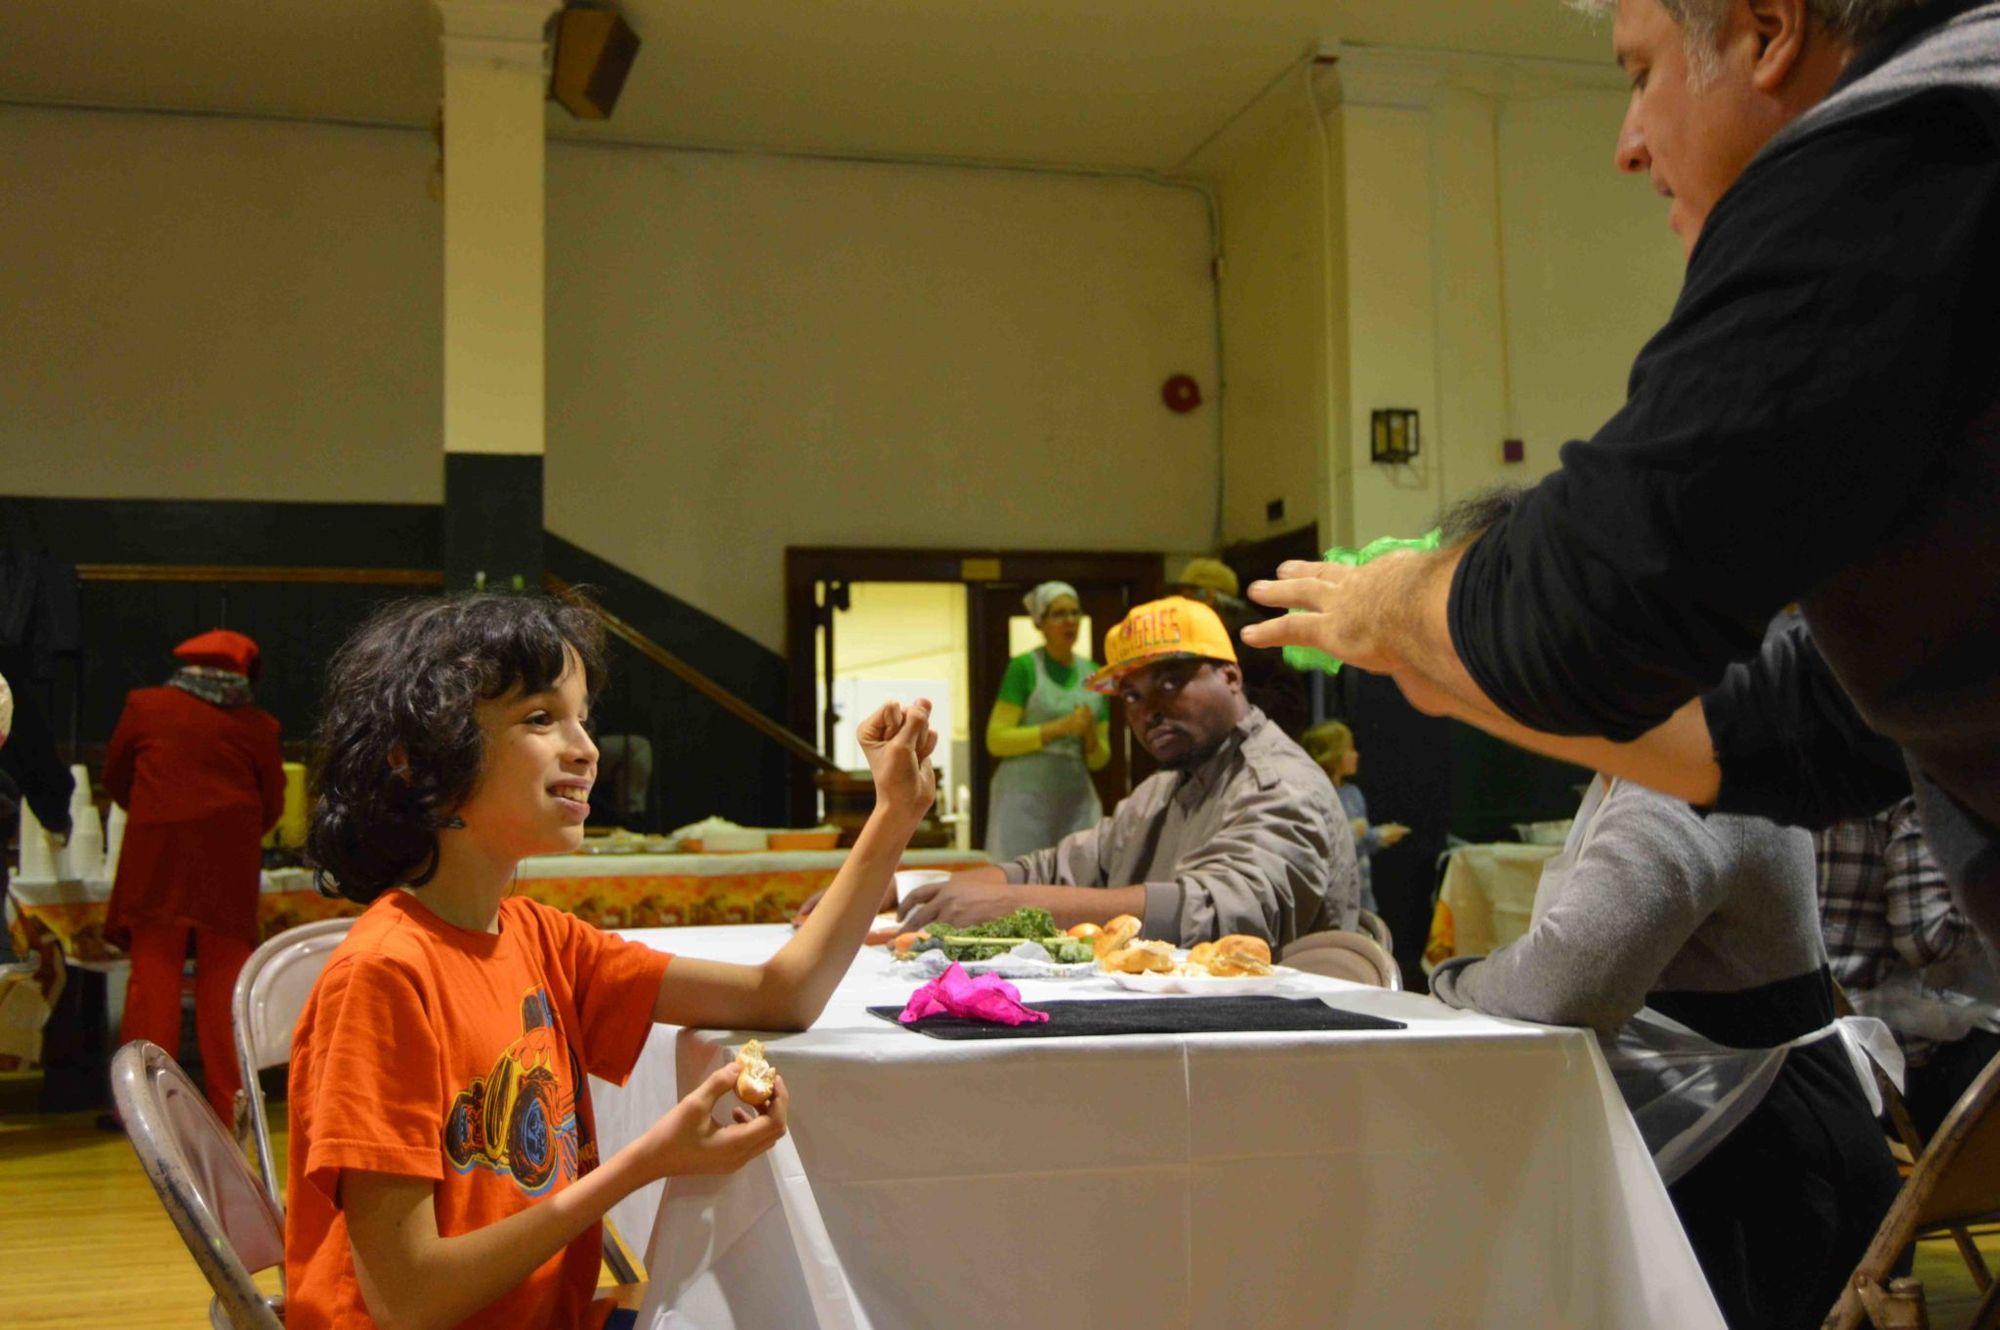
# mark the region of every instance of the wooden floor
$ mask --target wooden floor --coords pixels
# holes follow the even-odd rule
[[[121,1330],[206,1330],[210,1290],[167,1217],[123,1135],[95,1128],[95,1112],[74,1115],[0,1115],[0,1267],[4,1267],[8,1290],[0,1296],[0,1319],[13,1330],[35,1327],[117,1327]],[[258,1281],[276,1292],[276,1275],[273,1271]]]
[[[96,1129],[92,1113],[66,1115],[0,1114],[0,1270],[4,1270],[7,1290],[0,1294],[0,1318],[12,1330],[34,1327],[103,1327],[121,1330],[206,1330],[209,1291],[160,1206],[122,1135]],[[1920,1243],[1915,1272],[1928,1293],[1932,1330],[1963,1330],[1977,1299],[1970,1276],[1947,1240]],[[1990,1265],[2000,1269],[2000,1227],[1979,1230],[1979,1243]],[[282,1131],[276,1144],[279,1159],[284,1158]],[[275,1274],[260,1279],[276,1290]]]

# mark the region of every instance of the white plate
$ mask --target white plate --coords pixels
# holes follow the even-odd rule
[[[1105,975],[1123,988],[1140,993],[1212,996],[1251,995],[1273,991],[1302,972],[1289,967],[1275,966],[1271,975],[1226,977],[1152,973],[1133,974],[1107,971]]]
[[[968,975],[997,974],[1004,978],[1043,979],[1080,979],[1097,977],[1099,973],[1095,961],[1064,963],[1031,961],[1009,956],[1000,956],[988,960],[960,962],[961,967]],[[942,972],[944,967],[933,968],[920,960],[891,959],[887,972],[893,976],[926,982]]]

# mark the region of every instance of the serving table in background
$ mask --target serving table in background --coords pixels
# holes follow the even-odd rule
[[[717,854],[607,854],[542,856],[521,863],[519,893],[607,928],[644,927],[786,921],[807,896],[829,884],[848,854],[845,850]],[[16,877],[8,886],[15,908],[54,930],[72,958],[87,963],[123,960],[102,936],[112,884],[107,880],[52,880]],[[309,921],[356,915],[361,908],[343,899],[323,897],[314,889],[311,870],[292,868],[264,872],[258,914],[262,939]],[[906,868],[966,869],[988,861],[980,853],[955,850],[910,850],[902,858]],[[24,939],[9,910],[17,953],[24,954]]]
[[[649,1283],[641,1330],[988,1326],[1309,1327],[1720,1327],[1721,1321],[1647,1153],[1588,1032],[1526,1026],[1447,1009],[1429,999],[1305,975],[1291,991],[1407,1024],[1404,1030],[946,1042],[898,1029],[864,1008],[902,1002],[915,983],[875,948],[863,952],[811,1031],[765,1040],[792,1093],[792,1134],[771,1153],[729,1178],[685,1178],[632,1195],[613,1212],[623,1232],[647,1253]],[[745,1034],[656,1028],[627,1086],[594,1085],[599,1134],[607,1151],[626,1144],[726,1057]],[[756,963],[780,947],[790,930],[770,926],[628,931],[623,935],[680,954]],[[1088,980],[1021,982],[1023,997],[1155,1001]]]
[[[1426,973],[1453,956],[1480,956],[1521,937],[1527,929],[1543,866],[1564,848],[1559,844],[1490,843],[1460,845],[1447,852],[1423,958]]]

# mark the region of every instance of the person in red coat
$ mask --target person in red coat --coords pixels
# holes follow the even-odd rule
[[[284,783],[278,721],[250,701],[259,653],[254,640],[220,628],[183,642],[173,653],[182,665],[164,686],[132,690],[107,749],[102,784],[129,815],[116,873],[105,935],[132,958],[120,1041],[145,1039],[178,1056],[182,967],[191,930],[197,943],[196,1016],[207,1097],[225,1123],[232,1123],[239,1080],[231,1033],[231,997],[237,975],[258,941],[257,914],[263,837],[283,813]]]

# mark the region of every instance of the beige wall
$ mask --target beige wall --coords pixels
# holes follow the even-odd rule
[[[1666,205],[1644,177],[1622,177],[1613,172],[1612,140],[1625,102],[1621,94],[1572,92],[1513,102],[1500,115],[1498,141],[1505,188],[1502,193],[1513,427],[1527,444],[1529,470],[1536,475],[1555,466],[1557,449],[1568,439],[1587,436],[1623,404],[1630,365],[1643,344],[1665,321],[1680,290],[1684,265],[1680,241],[1665,227]]]
[[[551,145],[548,182],[548,521],[553,530],[776,648],[782,642],[781,557],[786,544],[973,545],[1148,550],[1206,548],[1214,529],[1219,436],[1213,404],[1175,417],[1158,397],[1170,373],[1217,381],[1210,219],[1198,192],[1123,179]],[[0,340],[0,464],[8,493],[84,497],[439,502],[441,481],[441,211],[426,189],[436,152],[428,134],[203,118],[0,108],[0,301],[12,325]]]
[[[1218,422],[1225,429],[1223,538],[1252,539],[1317,519],[1328,543],[1425,529],[1443,503],[1497,479],[1531,481],[1618,407],[1631,358],[1664,318],[1680,283],[1681,257],[1648,187],[1609,170],[1622,94],[1559,73],[1423,68],[1372,73],[1347,60],[1322,138],[1304,77],[1279,85],[1200,167],[1219,204],[1226,383],[1219,397],[1209,217],[1197,192],[1129,180],[552,145],[549,169],[549,521],[554,530],[776,647],[783,631],[777,568],[785,544],[844,543],[1204,550],[1215,536]],[[0,108],[0,309],[0,461],[10,494],[437,502],[441,486],[440,210],[426,188],[436,149],[426,134],[206,118]],[[1395,470],[1366,462],[1367,411],[1392,404],[1423,411],[1425,459]],[[1210,401],[1181,418],[1159,405],[1159,382],[1183,370],[1201,379]],[[1498,461],[1507,436],[1527,441],[1526,465]],[[1286,499],[1284,523],[1265,523],[1265,501]]]
[[[1221,301],[1226,380],[1222,405],[1225,439],[1223,542],[1251,541],[1323,520],[1328,491],[1328,260],[1339,207],[1330,210],[1323,161],[1336,133],[1313,123],[1317,110],[1302,72],[1270,91],[1251,124],[1241,127],[1238,150],[1219,154],[1214,185],[1221,215],[1222,261]],[[1265,514],[1269,500],[1283,499],[1286,516],[1274,523]]]
[[[844,544],[1153,550],[1206,545],[1213,523],[1218,442],[1212,406],[1178,417],[1160,403],[1161,381],[1183,370],[1212,384],[1216,356],[1207,208],[1196,192],[1120,179],[574,147],[551,151],[549,526],[775,647],[783,636],[776,576],[785,545]]]
[[[1217,184],[1222,213],[1229,538],[1263,534],[1238,477],[1269,485],[1306,471],[1292,439],[1309,430],[1322,457],[1321,531],[1329,544],[1424,532],[1448,503],[1497,482],[1530,483],[1554,466],[1561,442],[1591,433],[1619,407],[1632,358],[1667,316],[1680,284],[1682,259],[1652,190],[1611,171],[1611,147],[1625,98],[1614,82],[1589,69],[1349,49],[1339,63],[1338,105],[1326,112],[1335,184],[1321,214],[1314,211],[1322,155],[1294,120],[1254,110],[1245,129],[1200,166]],[[1393,406],[1421,412],[1423,451],[1415,463],[1394,468],[1368,461],[1369,412]],[[1297,244],[1321,233],[1331,256],[1319,275]],[[1322,329],[1307,306],[1318,282],[1335,317]],[[1502,440],[1524,439],[1526,462],[1504,463]],[[1303,98],[1294,88],[1270,93],[1295,108]],[[1327,408],[1313,419],[1314,393],[1324,391]]]
[[[427,135],[272,122],[0,107],[0,311],[0,488],[24,496],[430,502],[442,499],[440,213],[425,187],[436,152]]]

